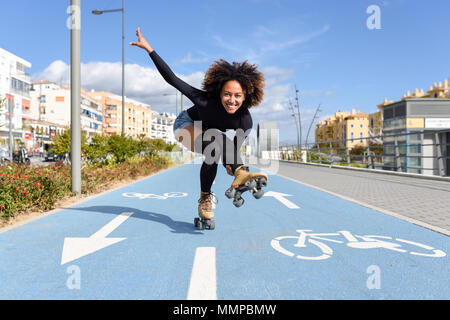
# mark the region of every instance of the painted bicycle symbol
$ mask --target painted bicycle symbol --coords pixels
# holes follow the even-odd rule
[[[413,255],[438,258],[445,257],[446,253],[433,247],[412,241],[396,238],[394,241],[392,237],[385,236],[371,235],[359,236],[361,235],[354,235],[349,231],[339,231],[335,233],[309,233],[313,231],[300,229],[295,231],[300,234],[296,236],[281,236],[271,240],[271,246],[277,251],[285,255],[292,257],[296,256],[298,259],[311,260],[324,260],[330,258],[334,251],[326,244],[320,241],[326,241],[340,244],[345,243],[349,247],[357,249],[368,249],[383,248],[402,253],[409,251],[402,248],[402,244],[410,245],[420,248],[424,250],[410,251],[409,254]],[[310,256],[298,254],[290,251],[284,247],[289,241],[291,238],[290,245],[295,242],[293,250],[301,253],[302,250],[297,248],[306,248],[309,244],[319,248],[322,254],[315,256]],[[327,238],[328,237],[344,236],[345,241]]]
[[[159,195],[148,193],[150,194],[145,194],[133,192],[128,192],[130,193],[123,193],[122,196],[127,197],[131,197],[131,198],[135,197],[141,199],[154,199],[165,200],[169,198],[178,198],[185,197],[189,194],[181,192],[176,192],[164,193],[163,195]]]

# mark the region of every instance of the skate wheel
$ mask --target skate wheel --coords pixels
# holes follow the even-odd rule
[[[267,182],[266,178],[263,177],[259,179],[258,184],[260,187],[265,187],[267,186]]]
[[[197,227],[200,220],[199,218],[195,218],[194,221],[194,226]]]
[[[225,193],[226,197],[230,199],[233,198],[234,198],[236,191],[234,188],[229,188]]]
[[[252,189],[256,187],[257,186],[257,182],[255,180],[251,179],[252,180],[249,180],[245,182],[245,186],[250,189]]]
[[[242,198],[238,198],[240,199],[235,199],[233,202],[233,204],[237,207],[241,207],[244,203],[244,199]]]
[[[203,230],[204,229],[204,225],[203,225],[202,221],[198,221],[196,227],[198,228],[196,229]]]
[[[257,191],[252,193],[255,199],[259,199],[264,195],[264,191],[261,189],[260,189]]]
[[[215,223],[214,221],[210,221],[206,224],[208,225],[208,229],[213,230],[215,229]]]

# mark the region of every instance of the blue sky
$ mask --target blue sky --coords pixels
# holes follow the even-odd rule
[[[157,111],[175,111],[175,96],[162,96],[176,91],[165,84],[143,50],[127,45],[134,40],[137,26],[152,46],[177,74],[196,87],[200,87],[204,72],[212,62],[220,58],[231,61],[247,61],[257,64],[266,75],[267,85],[264,103],[253,111],[255,125],[259,120],[278,121],[281,142],[296,142],[295,125],[289,111],[289,98],[295,99],[294,84],[299,90],[304,133],[308,128],[316,107],[321,102],[321,119],[339,110],[357,109],[363,112],[375,112],[384,98],[399,100],[406,91],[421,87],[426,91],[431,84],[450,78],[448,27],[450,4],[449,0],[348,0],[344,1],[326,0],[224,0],[171,0],[159,1],[125,0],[126,15],[126,96],[149,104]],[[29,71],[35,81],[43,78],[68,84],[70,56],[70,31],[66,27],[68,0],[18,0],[2,2],[2,11],[7,13],[0,21],[0,47],[5,49],[31,62],[33,66]],[[87,89],[106,90],[121,94],[121,13],[110,13],[99,16],[91,14],[92,9],[113,9],[121,7],[121,0],[82,0],[82,86]],[[370,15],[366,11],[371,4],[379,6],[381,14],[381,29],[368,30],[366,22]],[[185,108],[192,104],[188,101],[184,101]]]

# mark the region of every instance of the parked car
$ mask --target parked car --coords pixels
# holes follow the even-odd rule
[[[48,152],[45,154],[44,161],[56,161],[57,159],[57,155],[56,155],[51,152]]]

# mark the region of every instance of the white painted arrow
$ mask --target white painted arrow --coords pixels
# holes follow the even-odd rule
[[[127,238],[106,238],[109,234],[122,224],[127,219],[134,213],[132,212],[124,212],[118,216],[98,231],[88,238],[65,238],[64,243],[61,261],[61,265],[80,258],[87,255],[107,247],[111,245],[126,239]]]
[[[267,191],[269,192],[264,193],[264,196],[271,196],[278,200],[286,206],[291,209],[299,209],[299,207],[297,205],[286,199],[283,197],[289,196],[293,196],[291,195],[277,192],[271,191]]]

